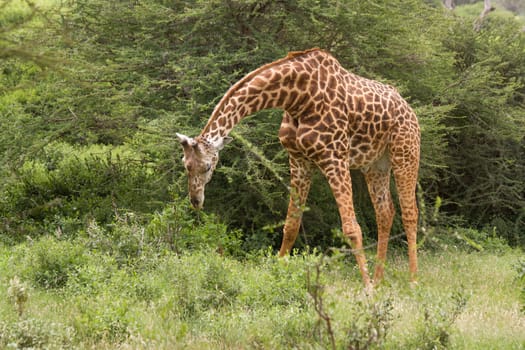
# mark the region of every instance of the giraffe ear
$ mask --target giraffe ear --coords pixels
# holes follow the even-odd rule
[[[233,141],[233,138],[226,136],[219,142],[214,146],[219,150],[222,150],[224,147],[226,145]]]
[[[233,140],[233,138],[228,136],[226,136],[223,140],[223,146],[224,146],[232,142]]]

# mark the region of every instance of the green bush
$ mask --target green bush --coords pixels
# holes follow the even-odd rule
[[[450,296],[450,299],[439,303],[430,303],[422,305],[423,313],[423,320],[419,323],[413,338],[405,345],[408,348],[413,348],[433,350],[446,349],[450,347],[451,335],[455,328],[454,324],[458,318],[465,309],[468,299],[466,295],[461,292],[457,292]]]
[[[470,228],[466,228],[458,226],[447,226],[443,227],[427,227],[424,232],[421,239],[420,246],[427,249],[439,251],[449,249],[454,249],[466,252],[480,252],[503,253],[509,250],[510,248],[506,241],[502,237],[496,236],[494,230],[491,232]]]
[[[302,254],[289,259],[279,259],[269,251],[265,255],[255,258],[254,264],[261,269],[256,272],[254,271],[253,278],[245,282],[239,296],[240,301],[247,304],[262,307],[270,307],[292,305],[299,308],[305,308],[308,302],[306,277],[307,273],[306,268],[308,263],[316,259],[316,255]]]
[[[133,213],[127,213],[116,217],[114,221],[104,226],[99,225],[95,220],[90,221],[82,232],[81,235],[84,244],[91,249],[95,250],[100,253],[108,255],[115,259],[119,266],[123,266],[132,264],[137,261],[150,249],[157,249],[162,247],[151,244],[145,235],[145,228],[139,224]]]
[[[509,243],[505,237],[513,236],[513,232],[507,232],[503,233],[499,232],[500,228],[504,230],[509,227],[507,221],[503,220],[494,220],[494,225],[488,225],[481,229],[471,228],[466,228],[467,224],[463,218],[441,212],[442,198],[436,197],[434,206],[431,211],[428,211],[424,201],[420,202],[421,223],[420,228],[422,234],[418,246],[433,249],[445,249],[451,246],[457,249],[468,251],[487,251],[497,253],[504,253],[510,249]],[[510,228],[516,228],[513,224]]]
[[[48,349],[52,350],[67,349],[75,349],[73,341],[76,333],[72,327],[61,324],[30,318],[12,322],[0,321],[0,348],[5,349]]]
[[[211,310],[221,310],[234,304],[237,295],[240,289],[240,282],[234,277],[240,268],[239,263],[233,260],[225,259],[216,253],[203,251],[203,252],[167,259],[160,270],[167,270],[168,282],[173,292],[170,299],[164,301],[170,312],[184,320],[194,320],[198,319]]]
[[[67,241],[61,241],[51,236],[46,236],[24,245],[18,246],[15,252],[14,272],[19,273],[24,279],[32,282],[35,286],[54,289],[66,286],[71,275],[75,273],[83,266],[90,262],[90,256],[83,246]]]
[[[344,343],[348,349],[365,349],[376,348],[380,349],[386,338],[394,318],[393,311],[392,300],[387,299],[375,301],[365,301],[357,300],[352,307],[353,311],[353,316],[351,322],[345,327],[348,329]]]
[[[168,279],[166,287],[171,290],[170,297],[157,300],[157,313],[167,320],[179,319],[211,336],[212,342],[219,339],[228,346],[235,347],[245,343],[247,336],[251,338],[249,342],[263,348],[287,348],[291,346],[308,342],[315,319],[310,311],[306,290],[305,271],[306,262],[315,257],[303,256],[294,256],[286,260],[277,258],[273,253],[251,257],[242,262],[208,251],[201,251],[174,257],[167,256],[157,267],[156,273]]]
[[[344,2],[292,1],[175,1],[109,2],[101,0],[81,0],[57,4],[50,2],[36,8],[23,1],[8,1],[0,17],[6,29],[0,33],[0,53],[5,56],[0,65],[0,172],[4,180],[0,186],[0,230],[10,233],[1,240],[11,244],[28,236],[57,231],[72,235],[92,219],[102,226],[113,223],[117,212],[133,212],[140,216],[161,211],[170,198],[170,184],[181,196],[187,183],[179,157],[181,151],[174,137],[175,130],[197,135],[224,92],[245,74],[292,51],[318,46],[332,52],[344,67],[357,74],[395,85],[417,111],[422,130],[421,199],[429,201],[441,196],[445,213],[463,218],[467,225],[476,229],[492,226],[512,245],[522,244],[524,182],[519,180],[524,172],[523,111],[525,76],[523,18],[502,12],[502,5],[485,18],[479,31],[473,30],[472,21],[479,16],[480,2],[473,7],[457,7],[452,16],[439,1],[406,0],[402,2],[349,0]],[[221,164],[208,188],[206,208],[232,227],[243,230],[244,247],[254,250],[279,244],[280,234],[268,235],[263,227],[274,227],[280,232],[287,205],[288,159],[276,136],[282,111],[266,111],[245,119],[236,129],[235,142],[221,153]],[[312,246],[324,248],[341,244],[330,232],[341,224],[333,197],[324,179],[316,175],[297,247]],[[354,181],[357,216],[367,237],[375,237],[374,216],[362,178]],[[392,234],[403,231],[397,215]]]
[[[77,309],[72,321],[73,327],[80,338],[92,341],[106,341],[119,343],[129,335],[133,330],[135,321],[132,311],[134,300],[124,296],[119,296],[112,294],[118,291],[113,290],[113,284],[103,289],[93,296],[89,297],[83,295],[79,295],[74,299]]]
[[[145,233],[150,241],[161,243],[167,246],[172,250],[179,253],[189,250],[214,250],[222,254],[226,254],[236,256],[241,256],[244,254],[241,249],[242,242],[241,239],[242,232],[239,230],[231,230],[224,224],[219,222],[217,218],[213,215],[209,215],[203,212],[197,213],[190,209],[187,202],[175,199],[174,203],[168,205],[160,212],[154,213],[145,229]]]
[[[52,143],[45,147],[42,153],[34,159],[25,161],[17,171],[16,176],[9,178],[3,187],[5,194],[0,201],[0,211],[5,218],[3,223],[7,231],[14,235],[33,235],[33,232],[57,231],[61,234],[74,235],[84,223],[91,219],[103,224],[111,223],[120,210],[130,210],[139,214],[150,212],[168,198],[167,185],[162,189],[163,178],[155,173],[155,168],[143,155],[125,146],[118,147],[95,145],[83,147],[75,146],[64,143]],[[28,223],[35,226],[30,232],[27,227]]]
[[[146,265],[152,264],[156,256],[160,256],[167,252],[174,252],[178,254],[187,253],[191,251],[211,251],[230,256],[242,257],[245,253],[241,249],[242,242],[240,238],[241,234],[240,230],[230,230],[213,216],[193,211],[187,202],[175,199],[175,201],[167,204],[163,210],[142,218],[132,212],[122,213],[115,216],[114,221],[105,225],[101,225],[94,220],[89,221],[80,234],[83,244],[92,249],[112,256],[120,266],[139,264]]]

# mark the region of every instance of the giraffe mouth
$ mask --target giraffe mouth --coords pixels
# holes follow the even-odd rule
[[[191,204],[192,206],[195,210],[199,210],[202,209],[204,201],[204,200],[198,197],[192,196],[190,199]]]

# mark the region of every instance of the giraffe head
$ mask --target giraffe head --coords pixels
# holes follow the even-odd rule
[[[177,133],[177,136],[183,148],[184,155],[182,159],[188,176],[188,187],[191,205],[196,209],[201,209],[204,203],[204,190],[206,185],[211,179],[219,158],[218,156],[219,152],[225,145],[231,141],[231,138],[227,137],[218,142],[213,143],[199,137],[193,138]]]

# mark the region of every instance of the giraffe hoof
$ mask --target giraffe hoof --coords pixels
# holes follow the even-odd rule
[[[372,281],[372,286],[373,284],[374,288],[378,288],[382,283],[383,282],[383,278],[374,278]]]
[[[410,284],[410,288],[413,290],[417,289],[419,285],[417,281],[411,281]]]
[[[373,283],[369,283],[365,286],[364,291],[365,295],[368,297],[369,297],[373,296],[375,292],[374,285]]]

